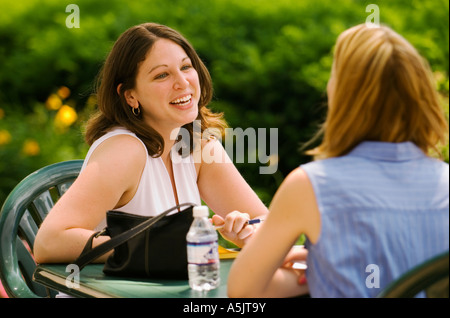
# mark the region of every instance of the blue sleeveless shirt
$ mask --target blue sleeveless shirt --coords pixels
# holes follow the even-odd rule
[[[320,236],[315,245],[307,240],[305,245],[308,249],[308,268],[306,273],[311,297],[374,297],[389,283],[414,266],[444,251],[449,249],[449,165],[441,161],[428,157],[412,143],[363,142],[353,149],[348,155],[311,162],[301,166],[307,174],[312,184],[320,213],[321,223]]]

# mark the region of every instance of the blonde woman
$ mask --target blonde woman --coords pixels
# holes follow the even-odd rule
[[[229,295],[233,297],[283,297],[309,293],[313,297],[372,297],[377,295],[387,284],[412,267],[449,248],[449,165],[426,155],[440,142],[445,142],[448,126],[440,106],[427,64],[407,41],[388,27],[369,28],[364,25],[358,25],[342,33],[337,40],[331,76],[328,84],[329,110],[323,129],[323,140],[319,147],[311,151],[316,160],[293,170],[280,187],[273,199],[267,219],[244,248],[231,269],[228,284]],[[307,257],[306,284],[299,284],[304,273],[291,268],[291,262]],[[301,233],[307,236],[306,249],[291,249]]]

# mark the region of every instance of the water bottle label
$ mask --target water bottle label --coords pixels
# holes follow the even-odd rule
[[[191,264],[203,265],[208,264],[213,264],[219,262],[218,247],[218,241],[214,241],[210,242],[203,242],[199,243],[193,242],[188,242],[187,247],[188,263]]]

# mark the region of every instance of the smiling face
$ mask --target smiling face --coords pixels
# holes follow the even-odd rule
[[[192,64],[192,62],[182,47],[170,40],[164,39],[158,39],[154,44],[144,60],[140,65],[136,79],[136,84],[134,88],[130,89],[125,92],[125,97],[129,106],[137,108],[140,104],[143,118],[150,126],[161,134],[165,135],[173,130],[193,121],[198,117],[198,104],[201,92],[198,74]]]

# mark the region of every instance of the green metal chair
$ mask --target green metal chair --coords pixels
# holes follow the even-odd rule
[[[378,296],[381,298],[410,298],[415,297],[420,291],[425,291],[427,297],[449,298],[449,250],[420,264],[408,271],[385,288]]]
[[[67,190],[78,175],[84,160],[71,160],[50,165],[39,169],[22,180],[12,191],[6,199],[0,212],[0,278],[4,288],[9,297],[29,298],[34,297],[53,297],[56,293],[45,288],[31,280],[36,265],[32,252],[37,231],[41,223],[55,203]]]

